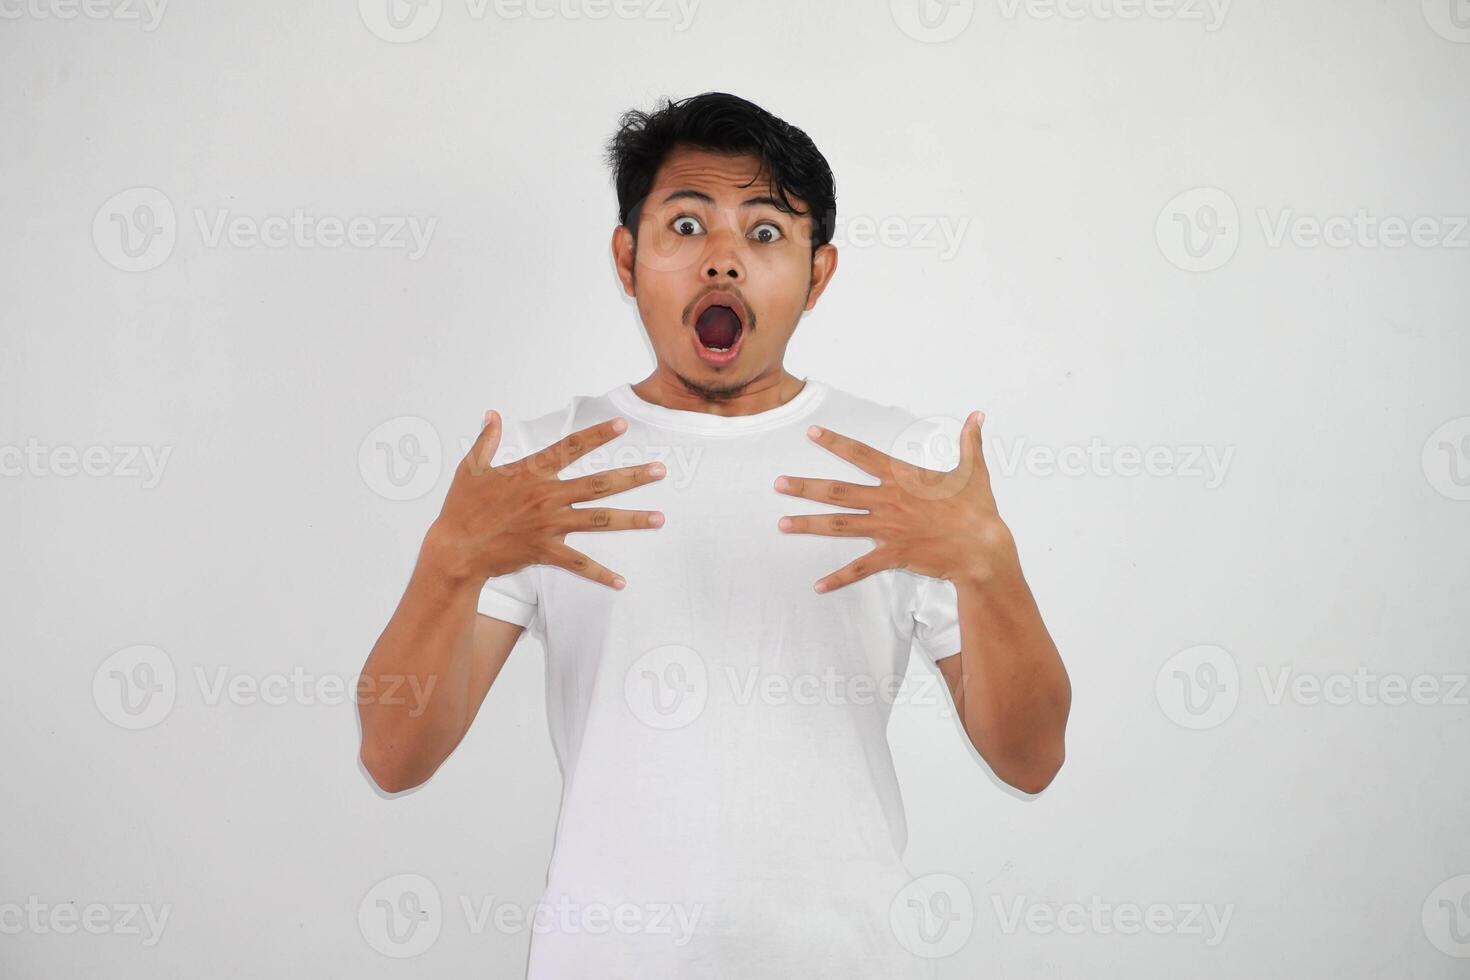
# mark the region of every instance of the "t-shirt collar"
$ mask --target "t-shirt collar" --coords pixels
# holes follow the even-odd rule
[[[746,415],[725,416],[704,412],[669,408],[646,401],[634,392],[631,383],[625,383],[609,391],[607,396],[620,412],[630,419],[636,419],[659,428],[712,435],[735,435],[768,429],[798,420],[813,410],[827,394],[828,385],[808,376],[802,388],[788,401],[771,409]]]

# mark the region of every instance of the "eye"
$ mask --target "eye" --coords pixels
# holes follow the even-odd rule
[[[684,237],[702,232],[703,228],[698,219],[691,215],[684,214],[677,217],[671,222],[671,226],[676,230],[676,233]],[[692,224],[696,230],[686,233],[680,230],[681,226],[687,226]]]
[[[756,226],[756,228],[752,233],[752,237],[757,237],[757,240],[764,244],[770,244],[781,239],[783,234],[779,226],[772,222],[766,221]],[[767,228],[772,229],[768,237],[762,238],[758,237],[761,228]]]

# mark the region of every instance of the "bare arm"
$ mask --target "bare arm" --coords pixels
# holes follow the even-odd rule
[[[518,625],[477,613],[474,620],[474,635],[471,653],[471,672],[465,728],[469,728],[524,629]]]
[[[436,556],[435,541],[427,538],[401,601],[370,653],[362,673],[359,709],[363,732],[360,759],[376,783],[387,792],[398,792],[424,783],[459,745],[524,628],[476,613],[481,582],[454,576]]]
[[[999,515],[983,455],[980,429],[984,413],[971,412],[960,429],[958,466],[946,471],[917,466],[830,430],[813,425],[811,438],[880,481],[877,485],[782,476],[776,480],[776,490],[867,512],[782,517],[779,527],[790,532],[866,537],[874,541],[875,548],[815,583],[818,593],[841,587],[884,569],[897,568],[951,581],[956,589],[961,651],[937,660],[969,739],[999,778],[1028,794],[1040,793],[1051,782],[1065,761],[1065,730],[1071,707],[1071,682],[1020,567],[1014,539]]]
[[[1038,794],[1052,782],[1065,761],[1065,732],[1071,705],[1071,688],[1068,674],[1021,571],[1013,546],[1000,546],[1010,557],[980,559],[985,568],[973,578],[959,577],[956,582],[962,650],[957,654],[937,661],[954,697],[962,724],[972,743],[999,778],[1028,794]]]
[[[459,744],[523,630],[521,626],[477,614],[478,596],[488,580],[535,564],[555,565],[610,587],[622,588],[622,578],[563,542],[568,533],[659,527],[663,516],[656,512],[573,506],[577,502],[598,499],[666,476],[662,463],[628,466],[561,481],[556,475],[581,456],[626,430],[625,420],[615,419],[589,426],[530,456],[494,468],[490,465],[499,444],[500,422],[497,414],[487,412],[487,424],[457,470],[440,514],[426,536],[404,595],[368,657],[359,680],[358,699],[362,735],[359,758],[380,788],[395,793],[425,783]]]

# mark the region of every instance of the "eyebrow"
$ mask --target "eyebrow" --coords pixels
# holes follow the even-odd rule
[[[680,199],[691,199],[712,205],[716,202],[709,194],[693,189],[680,189],[672,192],[662,200],[661,206]],[[761,206],[770,206],[778,210],[785,210],[780,201],[768,195],[750,197],[742,202],[740,207],[745,208]]]

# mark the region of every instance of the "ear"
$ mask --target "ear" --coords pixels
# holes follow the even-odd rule
[[[636,246],[631,232],[624,225],[618,225],[614,230],[611,242],[612,253],[617,273],[626,295],[635,296],[635,267]]]
[[[811,281],[804,310],[811,311],[835,273],[838,262],[837,247],[828,243],[818,247],[813,255]]]

